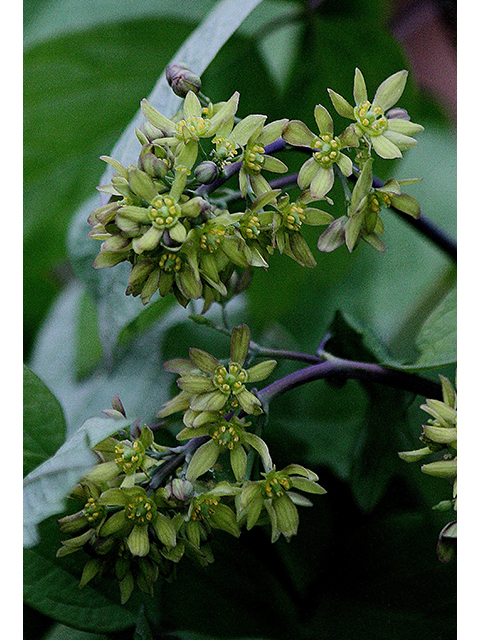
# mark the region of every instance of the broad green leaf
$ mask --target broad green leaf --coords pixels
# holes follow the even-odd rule
[[[456,362],[457,358],[456,348],[457,344],[457,316],[456,311],[457,303],[456,288],[449,292],[429,316],[422,327],[416,339],[416,345],[420,352],[420,355],[414,366],[415,369],[437,368],[444,365]]]
[[[28,367],[24,366],[23,375],[23,418],[24,422],[23,431],[23,468],[24,476],[55,453],[65,440],[66,426],[62,408],[59,402],[47,387]]]
[[[53,456],[38,466],[24,478],[24,491],[23,495],[24,509],[24,546],[29,547],[33,546],[39,542],[37,530],[38,524],[50,516],[61,512],[64,507],[65,500],[77,482],[94,466],[98,459],[91,449],[97,443],[121,429],[130,425],[132,420],[98,417],[87,420],[57,451]]]
[[[24,549],[24,599],[27,604],[50,618],[67,626],[96,634],[115,632],[134,626],[139,603],[135,596],[125,606],[120,604],[118,585],[112,580],[90,583],[81,589],[78,587],[83,567],[87,558],[82,551],[62,558],[56,558],[56,552],[61,545],[62,538],[57,523],[53,517],[40,526],[41,532],[41,541],[36,547]],[[72,635],[72,640],[90,640],[89,636]],[[70,640],[70,636],[66,635],[65,640]]]

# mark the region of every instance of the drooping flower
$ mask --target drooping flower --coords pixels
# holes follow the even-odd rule
[[[311,502],[303,496],[291,490],[296,489],[315,494],[323,494],[327,491],[317,484],[318,476],[313,472],[300,465],[292,464],[279,471],[274,467],[269,472],[263,473],[264,479],[247,483],[243,486],[241,495],[237,499],[237,509],[239,516],[239,521],[246,524],[247,529],[251,529],[259,520],[261,514],[265,510],[272,527],[272,542],[276,541],[282,533],[288,539],[297,533],[299,521],[298,511],[296,505],[311,506]]]
[[[347,100],[333,90],[328,90],[333,105],[339,115],[354,120],[355,133],[369,142],[380,157],[387,159],[402,158],[402,151],[416,146],[417,142],[412,136],[424,130],[423,126],[410,122],[408,115],[405,111],[394,110],[389,114],[388,110],[398,102],[404,90],[408,74],[406,70],[399,71],[382,82],[377,89],[372,102],[369,101],[364,77],[358,67],[355,72],[353,93],[356,107],[351,106]]]

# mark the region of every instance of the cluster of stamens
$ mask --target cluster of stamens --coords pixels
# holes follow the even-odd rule
[[[147,524],[152,520],[155,510],[155,506],[152,501],[145,497],[140,495],[127,505],[126,510],[127,519],[134,520],[136,524]]]
[[[234,143],[224,137],[219,136],[214,138],[212,142],[216,145],[216,149],[213,155],[216,160],[222,168],[227,165],[231,163],[233,158],[238,154],[238,152]]]
[[[238,446],[240,442],[240,438],[235,428],[231,425],[225,422],[225,424],[222,424],[217,428],[213,431],[212,436],[216,443],[224,448],[232,450]]]
[[[264,152],[265,154],[265,149],[263,145],[259,144],[255,144],[251,147],[246,149],[244,159],[244,165],[246,172],[252,174],[256,174],[260,173],[264,165],[265,161]]]
[[[90,497],[87,501],[84,507],[83,512],[86,517],[88,522],[93,523],[101,519],[105,513],[105,507],[102,505],[97,505],[94,498]]]
[[[162,270],[167,273],[175,272],[179,272],[182,267],[182,261],[180,257],[174,253],[169,252],[162,255],[159,261],[159,265]]]
[[[118,467],[126,474],[133,473],[140,465],[142,461],[144,452],[144,448],[139,441],[134,441],[131,447],[124,447],[123,443],[115,444],[114,452],[117,456],[114,460]]]
[[[253,239],[261,234],[260,223],[258,216],[252,214],[247,220],[242,223],[242,228],[244,235],[247,239]]]
[[[233,393],[234,394],[238,393],[244,389],[244,384],[247,380],[247,372],[237,363],[230,362],[228,366],[228,372],[226,367],[222,365],[215,370],[213,380],[216,387],[225,394]]]
[[[177,223],[178,219],[181,215],[181,210],[179,205],[175,203],[171,197],[167,196],[161,196],[159,195],[153,200],[151,205],[148,210],[149,216],[152,221],[153,226],[160,229],[170,228]]]
[[[187,142],[190,140],[196,140],[207,132],[207,130],[210,122],[202,117],[190,116],[177,123],[176,128],[177,136]]]
[[[214,506],[218,505],[218,501],[214,498],[205,498],[196,503],[193,509],[191,516],[191,521],[207,519],[210,516],[214,514],[215,510]]]
[[[281,496],[292,487],[292,484],[288,477],[280,475],[274,472],[270,472],[267,477],[267,481],[265,485],[265,492],[268,499],[277,498]]]
[[[316,138],[312,144],[312,149],[314,150],[313,157],[323,168],[330,168],[332,164],[338,161],[340,154],[341,145],[338,139],[328,134],[324,134]]]
[[[306,218],[303,207],[299,205],[294,203],[290,207],[284,216],[284,224],[286,228],[292,231],[299,231],[299,230]]]
[[[200,239],[200,248],[205,251],[212,253],[216,251],[220,244],[222,239],[225,234],[225,229],[221,227],[211,227],[204,233],[202,235]]]
[[[368,101],[354,108],[354,114],[358,123],[364,131],[373,136],[382,134],[388,126],[388,120],[384,114],[384,110],[378,105],[373,105]]]

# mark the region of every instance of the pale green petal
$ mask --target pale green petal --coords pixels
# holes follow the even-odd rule
[[[451,460],[444,460],[433,462],[421,466],[422,473],[423,472],[436,477],[447,478],[455,478],[457,475],[457,459]]]
[[[431,454],[432,450],[427,447],[417,450],[407,451],[398,453],[399,457],[403,460],[407,462],[416,462],[420,460],[426,456]]]
[[[314,115],[316,123],[321,134],[326,134],[333,135],[333,121],[331,116],[327,109],[320,104],[317,104],[314,110]]]
[[[210,516],[209,521],[212,527],[223,530],[236,537],[240,536],[240,531],[235,514],[229,507],[221,503],[215,506],[214,513]]]
[[[198,98],[193,91],[189,91],[186,96],[183,107],[183,113],[185,117],[200,117],[202,114],[202,107]]]
[[[126,259],[129,252],[128,251],[124,253],[114,252],[100,252],[94,260],[93,267],[97,269],[102,268],[106,268],[114,266],[118,264]]]
[[[105,522],[102,526],[99,532],[99,536],[106,537],[115,534],[121,531],[130,526],[131,526],[127,518],[124,509],[111,515]]]
[[[286,248],[284,253],[286,253],[304,267],[312,268],[316,266],[316,262],[305,239],[303,237],[298,231],[293,233],[287,234],[288,244],[288,253]]]
[[[171,520],[166,516],[158,512],[153,523],[153,527],[158,538],[162,543],[169,547],[175,546],[176,542],[176,531],[174,526]]]
[[[241,146],[245,146],[250,137],[260,124],[263,125],[267,118],[267,116],[258,114],[250,114],[236,124],[229,138]]]
[[[149,223],[150,219],[147,208],[128,205],[126,205],[119,208],[116,217],[116,222],[118,222],[118,218],[121,217],[127,218],[129,220],[139,223]]]
[[[332,252],[343,244],[345,240],[345,226],[348,220],[348,219],[345,215],[331,223],[327,229],[320,236],[317,243],[317,248],[322,252]]]
[[[416,199],[406,194],[396,195],[390,196],[391,203],[395,208],[416,218],[420,217],[420,206]]]
[[[242,163],[242,165],[239,174],[239,186],[241,194],[244,198],[246,196],[248,189],[248,184],[247,175]]]
[[[356,245],[357,241],[365,216],[365,211],[359,212],[353,216],[349,218],[346,226],[345,233],[345,239],[348,250],[352,252]]]
[[[253,366],[247,370],[247,380],[250,384],[250,382],[255,382],[263,380],[271,374],[275,367],[277,363],[275,360],[266,360],[268,361],[261,362]]]
[[[252,393],[245,389],[236,395],[236,396],[240,405],[245,412],[249,414],[258,415],[262,413],[261,403],[259,399]]]
[[[346,118],[350,119],[354,119],[354,111],[352,106],[348,102],[348,101],[339,94],[331,89],[327,89],[328,92],[333,105],[338,114]]]
[[[153,180],[145,173],[139,169],[134,168],[129,171],[129,184],[133,192],[147,202],[151,202],[158,194],[157,190],[154,185]]]
[[[325,489],[319,485],[305,478],[295,477],[291,479],[292,483],[295,488],[306,492],[321,495],[326,493]]]
[[[267,180],[260,174],[250,175],[250,183],[253,191],[257,197],[269,192],[272,190]]]
[[[170,400],[165,403],[163,408],[158,412],[156,417],[163,418],[177,412],[184,411],[189,408],[189,403],[191,398],[191,394],[183,391],[182,392]]]
[[[273,506],[277,520],[277,526],[281,533],[288,539],[297,533],[299,522],[299,518],[298,511],[291,499],[287,494],[284,494],[273,501]]]
[[[366,234],[362,232],[362,238],[376,250],[383,253],[386,249],[384,242],[374,233],[370,234]]]
[[[403,134],[409,136],[414,135],[424,130],[424,128],[422,125],[410,122],[410,121],[399,118],[392,118],[388,120],[388,130]]]
[[[330,191],[333,186],[334,182],[334,171],[332,167],[325,169],[320,167],[313,178],[310,184],[310,191],[312,196],[318,199],[322,198]]]
[[[360,105],[368,100],[368,96],[364,77],[361,71],[357,67],[355,71],[353,92],[355,103],[356,105]]]
[[[350,211],[355,212],[359,207],[361,202],[370,192],[372,188],[373,178],[373,158],[369,158],[365,163],[361,172],[353,189],[350,206]]]
[[[247,357],[250,345],[251,335],[250,330],[247,325],[243,324],[233,328],[231,336],[230,353],[230,361],[238,364],[242,367]]]
[[[247,461],[247,456],[243,447],[239,446],[232,450],[230,454],[230,461],[233,472],[235,477],[238,482],[242,481],[245,474],[246,467]]]
[[[313,158],[309,158],[302,166],[299,172],[297,182],[300,188],[304,189],[308,187],[313,179],[319,168],[317,162]]]
[[[237,90],[231,97],[218,111],[210,120],[210,125],[208,131],[209,134],[213,134],[224,124],[233,119],[237,110],[240,95]]]
[[[195,411],[218,411],[224,407],[229,397],[217,390],[209,393],[206,393],[195,396],[190,401],[190,408]]]
[[[393,131],[389,128],[384,132],[383,136],[386,138],[401,150],[409,149],[417,146],[417,141],[413,138],[397,132]]]
[[[386,159],[391,159],[398,158],[402,157],[402,154],[398,147],[382,135],[369,137],[374,149],[379,156]]]
[[[184,374],[191,373],[198,368],[193,364],[191,360],[187,359],[180,358],[176,358],[165,362],[163,365],[163,367],[166,371],[179,374]]]
[[[268,448],[266,444],[261,438],[256,435],[249,432],[244,433],[244,441],[258,452],[262,459],[264,467],[266,472],[269,472],[273,467],[272,460]]]
[[[191,394],[196,394],[214,391],[216,388],[211,378],[193,374],[188,374],[181,376],[177,381],[178,386],[185,391]]]
[[[207,373],[213,374],[215,370],[220,364],[219,360],[212,355],[200,349],[193,347],[189,349],[189,356],[192,363],[199,369]]]
[[[260,134],[258,138],[258,142],[265,146],[272,143],[281,137],[284,128],[288,122],[288,119],[284,119],[278,120],[270,123],[264,127]]]
[[[152,250],[156,248],[160,242],[164,232],[164,230],[158,229],[152,226],[146,233],[139,237],[132,238],[132,248],[134,249],[135,253],[140,254],[146,251]]]
[[[312,226],[317,226],[321,225],[330,224],[333,220],[333,216],[330,214],[319,209],[310,207],[304,210],[305,219],[305,223]]]
[[[311,470],[301,465],[297,464],[289,464],[280,471],[287,474],[291,476],[294,475],[299,475],[308,479],[314,482],[318,480],[319,478],[317,474]]]
[[[162,131],[171,132],[175,131],[175,123],[170,120],[161,114],[151,105],[150,105],[146,99],[141,100],[141,108],[142,112],[149,122]]]
[[[317,137],[302,121],[296,120],[292,120],[285,127],[282,134],[283,139],[288,143],[294,146],[304,146],[310,148]]]
[[[352,174],[353,170],[353,166],[352,161],[346,154],[340,153],[337,162],[337,164],[341,171],[344,176],[348,177]]]
[[[376,92],[373,100],[373,104],[382,107],[382,109],[386,110],[392,107],[400,98],[404,90],[408,75],[408,73],[405,69],[394,74],[381,83]]]
[[[200,446],[194,454],[188,465],[186,479],[192,482],[209,470],[216,462],[219,456],[220,450],[216,443],[212,439],[206,443]]]
[[[276,157],[265,155],[264,158],[264,164],[263,168],[267,171],[278,173],[284,173],[288,171],[288,166]]]
[[[180,222],[169,229],[168,231],[171,239],[178,243],[182,243],[185,241],[187,234],[185,227]]]
[[[134,525],[132,530],[127,539],[127,544],[129,549],[133,555],[143,557],[149,554],[150,547],[148,533],[148,526],[142,525]]]

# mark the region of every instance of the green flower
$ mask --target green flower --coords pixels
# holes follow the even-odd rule
[[[231,485],[226,482],[219,482],[214,489],[196,496],[192,499],[189,509],[185,524],[185,529],[187,537],[191,544],[196,548],[200,548],[201,541],[206,539],[211,536],[212,529],[221,529],[234,536],[239,537],[240,531],[235,512],[228,506],[221,501],[223,497],[232,497],[239,493],[240,489]]]
[[[105,461],[96,466],[87,476],[88,480],[95,483],[106,483],[123,474],[122,487],[133,487],[138,473],[142,478],[152,466],[157,464],[155,460],[147,455],[147,449],[153,445],[153,433],[147,426],[143,426],[139,439],[133,440],[121,440],[111,437],[99,443],[94,449]]]
[[[243,368],[248,354],[250,342],[250,331],[246,325],[240,325],[232,330],[230,353],[230,361],[225,366],[218,359],[204,351],[196,348],[189,348],[190,359],[175,359],[165,363],[164,368],[168,371],[181,374],[176,384],[183,390],[178,396],[166,404],[157,417],[165,417],[177,411],[183,411],[189,408],[194,411],[207,412],[227,411],[241,407],[247,414],[262,414],[261,401],[246,388],[246,384],[262,380],[271,374],[277,361],[269,360],[259,363],[248,369]]]
[[[397,72],[381,83],[376,92],[371,103],[368,99],[367,91],[364,78],[360,70],[356,68],[353,91],[355,103],[355,107],[351,106],[347,100],[332,90],[328,90],[334,107],[341,116],[354,120],[356,134],[369,142],[380,157],[390,159],[402,157],[401,151],[416,146],[417,141],[411,136],[424,130],[421,125],[410,122],[407,114],[396,109],[389,115],[388,110],[395,105],[400,98],[404,90],[408,74],[405,70]]]
[[[237,124],[224,144],[228,142],[236,148],[239,146],[244,148],[239,177],[240,192],[244,198],[247,194],[249,185],[257,198],[272,189],[261,173],[264,170],[276,173],[284,173],[289,169],[282,161],[265,153],[265,147],[281,137],[282,131],[288,120],[284,119],[272,122],[264,126],[267,116],[251,114]]]
[[[274,468],[266,473],[262,473],[264,480],[250,482],[245,484],[240,495],[237,499],[237,508],[240,523],[246,523],[247,529],[250,529],[257,524],[264,509],[272,527],[272,542],[276,541],[282,533],[288,540],[297,533],[299,521],[298,511],[296,505],[311,506],[311,502],[303,496],[291,490],[296,489],[316,494],[323,494],[327,492],[317,483],[318,477],[315,473],[299,465],[292,464],[279,471]]]
[[[127,488],[129,489],[113,488],[105,491],[99,499],[99,503],[111,507],[120,507],[120,509],[109,516],[99,530],[99,537],[119,536],[125,538],[126,544],[133,556],[147,556],[150,550],[150,539],[149,530],[153,531],[158,541],[168,547],[174,547],[176,543],[176,530],[170,519],[158,511],[154,500],[148,497],[145,490],[140,487]]]
[[[185,427],[177,436],[177,440],[182,440],[205,436],[212,438],[197,449],[189,463],[186,476],[187,480],[193,481],[213,467],[222,453],[229,452],[230,462],[236,480],[240,481],[244,478],[247,462],[247,450],[251,447],[259,453],[262,459],[264,466],[267,471],[271,469],[272,463],[268,448],[262,439],[246,430],[247,425],[235,416],[228,420],[219,414],[214,414],[215,418],[210,418],[209,422],[198,427]]]
[[[211,117],[207,117],[198,98],[193,91],[188,91],[183,106],[182,118],[176,122],[164,116],[155,109],[146,99],[142,100],[141,106],[143,114],[152,125],[165,133],[165,137],[159,138],[156,143],[168,145],[174,150],[175,158],[175,168],[185,168],[189,173],[196,161],[198,152],[198,143],[200,139],[212,137],[217,134],[221,135],[223,131],[230,131],[236,111],[238,107],[239,93],[235,92],[230,99],[221,106]]]
[[[335,163],[346,177],[352,174],[352,160],[340,151],[347,146],[353,146],[358,143],[349,133],[347,145],[347,138],[338,137],[334,136],[333,120],[327,110],[320,104],[315,107],[314,116],[320,133],[316,136],[303,122],[296,120],[290,121],[284,129],[282,136],[287,143],[297,146],[310,148],[313,152],[312,156],[302,165],[298,177],[298,184],[301,189],[305,189],[309,187],[312,198],[320,200],[330,191],[334,183],[334,167]]]
[[[303,224],[316,226],[330,223],[334,218],[328,213],[313,207],[308,207],[308,204],[315,200],[306,189],[294,202],[290,202],[290,196],[285,194],[278,198],[274,207],[276,211],[272,213],[272,235],[273,245],[277,247],[280,252],[286,254],[303,266],[314,267],[316,262],[301,232]]]

